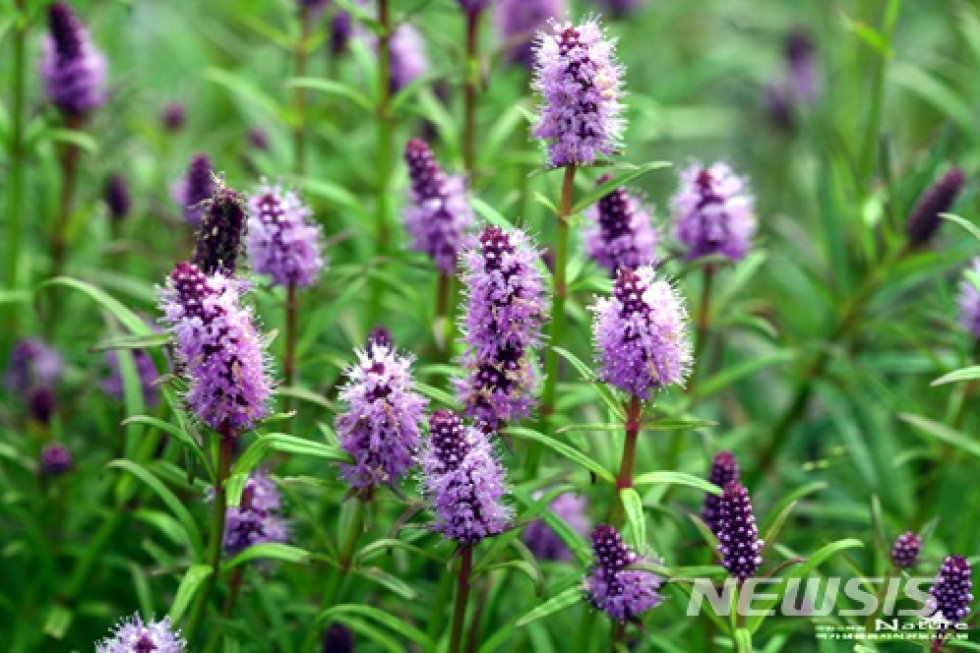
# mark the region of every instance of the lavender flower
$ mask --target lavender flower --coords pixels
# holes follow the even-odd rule
[[[643,0],[595,0],[597,4],[604,8],[604,10],[609,12],[614,18],[622,18],[639,8],[643,4]]]
[[[960,282],[960,289],[958,300],[960,311],[960,323],[963,329],[973,335],[975,339],[980,339],[980,256],[972,260],[969,267],[964,273],[964,277]]]
[[[468,14],[476,14],[482,12],[490,4],[490,0],[457,0],[462,10]]]
[[[131,211],[132,200],[125,177],[119,173],[113,173],[107,178],[104,193],[104,197],[110,218],[115,221],[120,221],[127,217]]]
[[[74,466],[73,459],[70,450],[64,445],[60,443],[48,443],[42,448],[41,455],[41,469],[44,474],[50,476],[59,476],[70,472]]]
[[[298,194],[279,185],[271,186],[264,182],[257,193],[251,196],[248,202],[249,210],[247,248],[252,266],[257,273],[271,275],[275,284],[284,286],[293,285],[304,287],[314,283],[324,264],[322,253],[322,230],[312,219],[312,211],[303,203]]]
[[[96,644],[96,653],[181,653],[185,651],[186,643],[180,635],[179,630],[174,629],[168,617],[158,621],[144,622],[139,614],[135,614],[118,624],[111,637],[105,638]]]
[[[534,58],[533,46],[535,34],[540,30],[545,29],[550,21],[557,20],[567,12],[566,0],[498,0],[495,18],[499,34],[507,46],[507,58],[513,62],[519,62],[529,68],[533,68]]]
[[[263,471],[259,470],[250,475],[244,486],[240,503],[237,507],[228,507],[226,513],[223,546],[227,555],[232,556],[254,545],[269,543],[286,543],[288,536],[287,522],[278,514],[281,508],[281,495],[275,484]]]
[[[62,113],[71,118],[81,119],[105,103],[106,97],[107,58],[92,43],[88,30],[65,2],[53,2],[48,9],[49,34],[42,41],[42,53],[39,66],[45,92],[49,99]]]
[[[211,197],[214,191],[214,173],[210,158],[204,154],[197,154],[192,159],[189,165],[186,177],[174,185],[172,189],[172,198],[182,207],[185,221],[194,228],[201,226],[203,203]]]
[[[491,225],[477,238],[471,238],[462,257],[465,269],[461,278],[468,291],[468,304],[462,327],[465,350],[460,362],[468,372],[467,378],[458,381],[456,386],[466,406],[466,415],[480,419],[494,430],[509,421],[527,416],[534,401],[532,394],[536,379],[533,348],[541,342],[541,326],[547,306],[543,279],[535,264],[539,255],[523,232],[517,230],[507,233]]]
[[[552,22],[552,33],[541,32],[535,51],[535,77],[532,86],[542,96],[544,104],[533,134],[546,142],[549,164],[553,167],[593,164],[599,155],[610,155],[619,143],[623,129],[620,100],[622,95],[621,81],[622,69],[615,59],[615,42],[605,37],[597,20],[591,17],[580,25]]]
[[[184,127],[186,120],[186,109],[182,104],[175,102],[165,106],[160,115],[160,121],[165,130],[169,132],[176,132],[180,130]]]
[[[353,32],[353,18],[349,12],[342,10],[338,10],[331,19],[330,26],[329,40],[331,53],[336,56],[347,52]]]
[[[731,452],[720,452],[713,459],[709,477],[711,483],[723,489],[731,482],[740,480],[740,471],[737,461]],[[702,513],[702,519],[712,532],[717,535],[720,524],[720,509],[722,498],[709,492],[705,498]]]
[[[719,519],[716,533],[719,543],[717,551],[722,554],[722,564],[731,575],[742,581],[754,575],[763,561],[760,553],[764,543],[758,536],[758,532],[750,498],[746,489],[738,480],[734,480],[725,485],[719,508]]]
[[[155,407],[159,401],[159,390],[154,384],[158,376],[158,372],[151,356],[145,351],[137,349],[130,352],[132,356],[141,385],[145,407]],[[106,360],[110,368],[110,376],[103,381],[103,391],[112,398],[122,399],[124,395],[124,386],[119,361],[119,355],[117,351],[110,350],[106,352]]]
[[[583,233],[589,255],[600,265],[614,275],[619,268],[633,269],[643,265],[656,265],[655,247],[659,241],[659,234],[652,228],[650,215],[637,198],[630,195],[625,187],[618,187],[602,198],[589,212],[590,221]],[[611,179],[607,174],[597,180],[600,185]]]
[[[644,266],[634,270],[620,269],[614,284],[612,297],[599,299],[594,307],[593,331],[600,377],[606,382],[632,395],[645,400],[651,392],[675,384],[682,385],[689,372],[692,361],[691,347],[687,335],[687,313],[682,299],[668,282],[656,279],[653,268]]]
[[[909,569],[916,565],[921,550],[922,540],[918,535],[909,530],[901,535],[895,541],[891,553],[891,558],[895,567],[899,569]]]
[[[961,622],[969,612],[969,607],[974,598],[971,594],[972,585],[970,565],[964,557],[959,555],[951,555],[945,559],[939,571],[934,584],[930,590],[932,615],[940,617],[944,620],[953,624]]]
[[[610,617],[622,623],[637,618],[640,614],[657,606],[661,601],[659,590],[663,582],[662,578],[649,571],[629,569],[631,565],[645,561],[627,547],[616,529],[611,526],[601,524],[594,529],[592,536],[595,563],[586,582],[586,595],[591,604],[603,611]]]
[[[245,198],[237,192],[219,183],[212,196],[204,205],[203,219],[197,237],[193,263],[199,267],[204,274],[209,275],[219,272],[228,275],[233,275],[236,270],[238,257],[241,251],[243,233],[246,227],[247,213]]]
[[[805,102],[813,102],[820,94],[820,85],[813,41],[809,33],[805,29],[799,28],[790,32],[786,38],[785,45],[785,54],[789,77],[789,85],[795,99]]]
[[[25,397],[28,413],[33,421],[45,425],[49,424],[54,413],[57,407],[57,399],[53,389],[47,386],[38,386],[28,390]]]
[[[392,33],[389,40],[390,61],[389,78],[389,85],[392,92],[396,93],[426,73],[430,67],[425,50],[425,42],[420,32],[413,25],[406,23],[401,23]]]
[[[14,346],[11,352],[5,377],[5,384],[9,390],[17,392],[25,392],[34,387],[54,385],[61,376],[62,368],[62,360],[56,350],[40,340],[29,338],[20,341]]]
[[[538,519],[527,525],[522,540],[539,560],[570,561],[574,558],[572,553],[560,538],[543,519]],[[587,534],[589,526],[589,520],[586,514],[586,501],[584,497],[566,493],[557,497],[549,504],[548,509],[567,524],[576,532],[583,536]],[[537,499],[540,493],[533,498]]]
[[[344,625],[339,623],[334,623],[326,631],[324,635],[322,653],[354,653],[355,649],[355,641],[352,631]]]
[[[687,249],[688,260],[711,255],[722,255],[734,261],[741,260],[746,254],[756,227],[754,212],[754,199],[748,190],[746,181],[736,175],[728,164],[718,162],[707,168],[696,163],[682,173],[680,191],[671,199],[677,227],[677,238]]]
[[[458,416],[447,410],[439,410],[430,417],[430,433],[421,460],[423,471],[423,493],[432,500],[436,516],[434,529],[445,537],[466,545],[473,545],[487,537],[499,534],[506,529],[512,518],[512,509],[502,501],[505,494],[505,469],[496,456],[486,434],[477,427],[464,425]]]
[[[440,271],[449,274],[455,271],[457,255],[466,230],[474,219],[467,194],[466,183],[462,177],[446,175],[440,168],[430,148],[424,141],[413,139],[406,144],[405,156],[411,183],[411,197],[404,213],[406,228],[413,239],[413,249],[426,253],[432,258]]]
[[[936,235],[941,225],[940,214],[947,212],[952,208],[961,190],[965,180],[965,176],[963,170],[959,168],[952,168],[923,193],[907,221],[906,226],[908,241],[911,247],[921,247],[927,245]]]
[[[393,344],[393,338],[391,332],[386,327],[380,326],[376,326],[369,334],[367,340],[367,347],[369,348],[374,344],[391,349]]]
[[[408,355],[402,356],[389,344],[369,342],[367,351],[357,350],[358,362],[346,371],[348,382],[340,391],[339,399],[347,405],[347,410],[336,419],[336,428],[343,448],[354,457],[354,465],[342,465],[342,475],[353,488],[364,489],[383,484],[395,485],[413,465],[415,455],[421,443],[421,426],[428,400],[412,389],[411,365],[414,359]]]
[[[264,344],[255,329],[251,310],[240,305],[240,295],[245,285],[220,273],[208,277],[194,264],[182,262],[175,267],[161,296],[164,319],[175,338],[177,359],[187,370],[190,384],[185,400],[201,421],[221,433],[234,433],[251,428],[267,414],[271,387],[266,371]]]

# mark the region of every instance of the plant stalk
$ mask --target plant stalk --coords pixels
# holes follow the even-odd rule
[[[8,286],[11,290],[17,286],[17,275],[19,270],[21,234],[23,224],[22,211],[24,152],[23,144],[25,69],[25,47],[27,36],[26,0],[15,0],[15,10],[18,15],[14,29],[13,40],[10,115],[9,153],[8,219]],[[17,316],[16,310],[11,316]]]
[[[287,287],[287,294],[285,312],[285,350],[283,371],[285,387],[290,387],[294,385],[296,373],[296,362],[295,358],[297,335],[297,289],[295,283],[290,282]],[[287,396],[284,403],[285,412],[290,412],[292,403],[291,397]]]
[[[58,159],[61,181],[58,212],[53,230],[51,247],[52,255],[52,276],[56,277],[62,275],[65,269],[68,255],[68,230],[70,226],[71,212],[77,178],[78,161],[80,154],[78,147],[71,142],[60,146],[58,152]],[[73,130],[78,129],[81,125],[81,119],[77,117],[66,117],[66,128]],[[56,301],[53,306],[58,306]]]
[[[624,518],[624,508],[619,491],[633,486],[633,479],[635,463],[636,449],[642,416],[643,405],[641,399],[637,395],[632,395],[628,404],[627,413],[624,425],[625,429],[625,435],[624,446],[621,461],[616,483],[616,492],[609,518],[609,523],[618,529],[622,526]]]
[[[449,653],[459,653],[466,613],[470,584],[470,578],[472,570],[472,544],[462,544],[459,550],[461,561],[458,577],[457,590],[449,648]]]
[[[377,18],[380,29],[378,40],[378,103],[376,109],[376,117],[378,129],[377,148],[377,201],[376,252],[377,258],[382,259],[387,255],[390,235],[389,218],[390,207],[388,195],[392,164],[391,158],[392,130],[389,108],[391,95],[390,82],[390,41],[392,29],[389,0],[377,0]],[[369,307],[369,324],[375,324],[380,314],[384,284],[378,279],[372,279],[371,296]]]
[[[307,97],[305,89],[298,87],[294,89],[293,99],[294,122],[293,135],[293,169],[296,175],[303,176],[305,168],[306,109]],[[295,53],[294,73],[297,78],[305,77],[307,69],[310,33],[312,29],[312,10],[307,7],[302,7],[300,11],[300,34]]]
[[[466,49],[464,79],[464,119],[462,139],[464,165],[472,185],[475,175],[475,117],[480,74],[479,47],[478,40],[480,11],[469,11],[466,16]]]
[[[222,619],[226,619],[231,615],[239,593],[242,584],[244,567],[238,566],[232,573],[229,583],[230,587],[221,612]],[[213,653],[221,641],[222,629],[218,628],[214,628],[211,633],[204,651],[206,653]]]
[[[697,384],[697,375],[701,365],[701,360],[705,354],[705,350],[710,329],[710,307],[714,280],[716,269],[714,265],[704,267],[701,298],[697,318],[693,366],[690,376],[690,381],[686,389],[687,394],[692,394]]]

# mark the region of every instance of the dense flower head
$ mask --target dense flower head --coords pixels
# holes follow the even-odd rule
[[[523,541],[537,558],[542,560],[569,561],[573,560],[573,554],[561,539],[543,519],[538,519],[528,524],[524,532]],[[557,497],[548,505],[548,509],[571,527],[574,531],[583,536],[587,534],[590,523],[586,512],[586,501],[584,497],[566,493]],[[540,493],[533,498],[537,499]]]
[[[48,23],[49,31],[42,43],[42,53],[39,66],[45,92],[51,102],[65,115],[74,118],[83,118],[106,101],[107,58],[93,45],[87,29],[66,2],[53,2],[48,9]]]
[[[542,96],[543,106],[533,134],[547,143],[548,160],[552,167],[593,164],[599,155],[610,155],[618,145],[623,129],[621,117],[622,70],[615,58],[615,43],[605,36],[596,18],[590,18],[578,26],[553,20],[551,32],[541,31],[535,50],[535,77],[532,87]]]
[[[428,254],[441,272],[450,273],[455,271],[457,257],[467,229],[473,221],[473,214],[470,205],[465,181],[462,177],[447,175],[442,171],[429,146],[423,140],[413,139],[406,144],[404,156],[407,164],[411,187],[409,202],[404,211],[405,227],[413,239],[412,249]]]
[[[940,214],[947,212],[952,208],[965,182],[965,174],[961,168],[952,168],[923,193],[909,217],[906,224],[907,235],[909,244],[913,247],[920,247],[929,243],[938,232],[942,221]]]
[[[219,432],[248,430],[267,414],[272,385],[267,375],[263,341],[254,326],[251,308],[242,306],[240,295],[246,288],[244,284],[219,273],[207,276],[193,263],[181,262],[175,267],[162,294],[164,320],[175,338],[177,362],[184,366],[190,382],[185,401],[201,421]]]
[[[761,550],[764,544],[759,535],[748,491],[738,480],[733,480],[724,486],[724,490],[719,507],[719,516],[716,534],[719,542],[717,550],[722,556],[722,564],[729,573],[741,581],[754,575],[762,563]]]
[[[164,107],[160,115],[160,122],[165,129],[170,132],[175,132],[180,130],[184,127],[186,120],[186,109],[183,104],[176,102],[172,102]]]
[[[46,386],[37,386],[28,390],[25,397],[28,413],[32,420],[41,424],[48,424],[57,407],[57,398],[53,388]]]
[[[969,275],[965,274],[960,283],[959,294],[957,299],[960,311],[960,323],[963,329],[973,335],[975,339],[980,339],[980,256],[973,259],[966,271]]]
[[[754,199],[749,191],[746,180],[736,175],[728,164],[719,161],[708,168],[696,163],[681,173],[679,191],[671,200],[677,227],[677,238],[686,248],[686,257],[692,259],[712,255],[722,255],[734,261],[741,260],[746,254],[756,227],[754,211]]]
[[[181,636],[179,630],[174,629],[168,617],[158,621],[144,622],[140,614],[135,614],[120,623],[115,629],[111,636],[100,641],[96,645],[96,653],[181,653],[185,651],[186,643]]]
[[[369,488],[383,484],[394,485],[411,469],[421,442],[421,432],[427,400],[413,389],[411,367],[413,360],[410,355],[400,355],[390,343],[371,341],[365,350],[357,350],[357,362],[346,370],[347,382],[340,392],[339,398],[348,408],[336,418],[336,428],[342,446],[354,459],[354,464],[342,464],[342,475],[351,486],[357,488]]]
[[[534,59],[533,47],[535,35],[540,30],[545,29],[550,21],[557,20],[567,12],[566,0],[497,0],[495,19],[498,31],[507,48],[507,56],[510,61],[519,62],[529,68],[533,67]]]
[[[586,582],[586,594],[590,603],[616,621],[623,622],[634,619],[644,612],[657,606],[662,598],[658,592],[664,580],[653,572],[628,568],[631,565],[644,561],[627,547],[620,535],[612,526],[601,524],[592,532],[592,545],[596,561]]]
[[[258,191],[248,199],[249,213],[247,243],[248,256],[255,272],[270,275],[275,284],[284,286],[293,285],[301,287],[308,286],[315,282],[324,264],[322,253],[322,229],[312,220],[313,214],[296,192],[278,185],[272,186],[264,182]]]
[[[596,0],[596,4],[600,5],[605,11],[615,18],[620,18],[638,9],[643,4],[643,0]]]
[[[51,386],[55,384],[61,376],[62,368],[62,359],[56,350],[40,340],[33,338],[28,338],[18,341],[11,351],[4,380],[8,389],[17,392],[25,392],[34,387]]]
[[[973,600],[972,591],[971,569],[969,563],[963,556],[956,555],[946,557],[930,590],[932,614],[954,624],[960,622],[968,615],[970,605]]]
[[[110,218],[116,221],[120,221],[127,217],[130,213],[132,205],[132,198],[129,191],[128,184],[125,177],[119,173],[112,173],[107,177],[104,192],[104,197]]]
[[[423,473],[423,493],[431,499],[435,513],[434,529],[445,537],[461,544],[476,544],[485,538],[503,532],[512,520],[512,509],[502,501],[506,492],[504,467],[498,459],[485,432],[476,426],[465,425],[457,415],[447,410],[439,410],[429,418],[430,434],[421,458]]]
[[[643,266],[634,270],[620,269],[614,283],[612,297],[598,299],[594,308],[593,331],[600,377],[606,382],[630,394],[645,400],[651,392],[672,385],[682,385],[690,370],[692,359],[691,348],[686,331],[688,319],[683,301],[672,286],[666,281],[656,279],[653,267]]]
[[[353,34],[354,23],[353,18],[349,12],[342,10],[338,10],[334,14],[330,22],[329,38],[330,50],[333,55],[339,55],[346,52]]]
[[[794,99],[805,102],[812,102],[817,99],[820,92],[820,83],[813,40],[809,32],[802,28],[796,28],[787,35],[784,48],[787,67],[789,74],[789,83]]]
[[[43,473],[49,476],[58,476],[67,473],[73,469],[74,465],[73,458],[71,452],[64,444],[55,442],[44,445],[41,452],[41,469]]]
[[[495,226],[489,226],[477,237],[471,237],[461,258],[464,266],[462,281],[468,292],[467,308],[462,323],[462,340],[466,348],[460,361],[469,374],[457,382],[457,388],[466,406],[466,415],[478,418],[494,429],[511,420],[527,416],[533,403],[532,394],[536,380],[533,348],[541,342],[541,327],[547,308],[544,279],[535,264],[539,255],[521,230],[506,232]]]
[[[367,338],[366,345],[369,349],[374,344],[385,347],[390,348],[392,347],[394,341],[390,330],[383,326],[377,326],[372,329]]]
[[[145,406],[154,407],[159,403],[159,390],[154,384],[158,376],[158,372],[151,356],[145,350],[135,349],[130,352],[132,356],[140,382]],[[106,352],[106,360],[109,366],[110,375],[103,380],[103,391],[111,397],[122,400],[124,393],[124,385],[119,362],[119,355],[117,351],[111,350]]]
[[[238,192],[219,183],[210,199],[205,202],[202,223],[197,235],[193,263],[199,267],[204,274],[209,275],[219,272],[228,275],[233,275],[236,270],[238,257],[241,253],[243,237],[248,216],[245,198]]]
[[[227,555],[232,556],[254,545],[270,543],[286,543],[288,536],[288,525],[279,512],[282,506],[281,495],[275,484],[263,470],[251,473],[243,489],[239,506],[227,508],[223,538],[223,546]]]
[[[921,550],[922,542],[920,536],[913,532],[907,531],[899,536],[895,541],[891,553],[891,558],[895,567],[901,569],[907,569],[913,567],[917,564],[918,558]]]
[[[425,44],[422,34],[412,25],[408,23],[401,23],[392,32],[389,41],[390,58],[389,79],[389,85],[392,92],[398,92],[429,71],[429,63],[425,49]]]
[[[192,227],[197,228],[201,225],[204,203],[212,196],[215,186],[214,172],[211,160],[206,154],[196,154],[190,161],[185,178],[177,182],[172,189],[172,197],[182,208],[185,221]]]
[[[740,470],[737,461],[731,452],[720,452],[713,459],[709,476],[709,481],[718,487],[723,489],[732,481],[740,481]],[[704,502],[702,513],[702,519],[712,532],[717,534],[720,521],[720,505],[723,498],[711,493],[707,493]]]
[[[583,231],[583,235],[589,255],[600,265],[614,275],[619,268],[634,269],[643,265],[652,265],[656,263],[655,248],[659,241],[659,235],[653,228],[650,215],[639,199],[629,193],[625,187],[618,187],[602,198],[588,213],[589,223]],[[606,183],[610,178],[607,174],[598,179],[599,184]]]
[[[353,632],[346,626],[339,623],[335,623],[330,625],[324,633],[322,653],[354,653],[355,649],[355,642]]]

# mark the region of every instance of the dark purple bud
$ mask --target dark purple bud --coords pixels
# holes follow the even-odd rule
[[[105,102],[107,66],[106,57],[93,46],[86,28],[66,3],[54,2],[48,8],[49,33],[42,43],[42,53],[39,65],[45,92],[49,99],[61,112],[70,117],[83,118]]]
[[[60,443],[49,443],[44,446],[41,452],[41,468],[43,473],[49,476],[58,476],[66,473],[72,470],[74,465],[72,456],[70,450],[64,445]]]
[[[214,190],[214,174],[211,160],[206,154],[197,154],[192,158],[185,178],[179,181],[173,188],[173,199],[182,207],[185,220],[189,225],[195,228],[199,227],[201,223],[203,203],[210,198]]]
[[[269,149],[269,141],[267,133],[262,128],[251,128],[248,133],[248,141],[252,147],[258,150],[265,151]]]
[[[623,541],[616,529],[609,525],[601,524],[594,529],[592,536],[592,541],[596,564],[597,568],[607,575],[614,575],[627,567],[635,561],[636,557]]]
[[[181,130],[185,124],[186,120],[186,111],[183,105],[175,102],[167,105],[161,113],[161,122],[164,128],[170,132],[175,132]]]
[[[891,556],[894,566],[900,569],[907,569],[916,566],[922,543],[920,536],[910,531],[901,534],[895,541],[891,552]]]
[[[940,569],[933,586],[930,590],[932,600],[930,604],[933,616],[941,615],[942,619],[953,624],[960,623],[968,614],[973,598],[971,593],[972,585],[970,565],[964,557],[959,555],[952,555],[945,559]]]
[[[781,131],[791,131],[794,126],[794,104],[787,90],[781,84],[773,83],[766,86],[766,94],[765,99],[767,115],[772,125]]]
[[[910,246],[915,248],[927,245],[936,235],[941,225],[941,219],[939,214],[948,212],[955,202],[961,190],[965,180],[963,169],[953,168],[932,185],[920,198],[907,222],[907,235]]]
[[[391,348],[393,342],[391,332],[385,327],[381,326],[377,326],[369,333],[367,340],[367,345],[369,348],[374,345]]]
[[[785,42],[785,51],[786,61],[789,72],[789,80],[794,96],[799,100],[805,102],[813,102],[818,96],[820,91],[814,45],[811,36],[808,31],[802,28],[798,28],[789,33]]]
[[[119,173],[113,173],[107,178],[105,188],[104,197],[108,211],[109,217],[115,221],[120,221],[128,216],[131,209],[132,201],[127,182],[125,178]]]
[[[586,595],[592,604],[620,623],[634,619],[640,614],[658,605],[662,599],[658,591],[664,580],[652,572],[639,569],[627,569],[630,565],[646,561],[635,554],[626,546],[616,529],[607,525],[600,525],[593,531],[592,540],[595,562],[591,573],[586,580]]]
[[[717,535],[719,541],[718,552],[722,554],[722,564],[731,575],[742,581],[754,575],[758,570],[762,562],[760,552],[764,543],[760,540],[750,498],[746,489],[736,480],[725,485],[719,508],[719,521]]]
[[[709,476],[709,481],[722,489],[730,482],[740,480],[740,471],[737,461],[731,452],[721,452],[714,457]],[[715,535],[719,527],[721,497],[708,493],[705,499],[702,514],[702,519]]]
[[[330,36],[329,40],[331,53],[335,55],[340,55],[347,52],[353,29],[353,20],[351,15],[348,11],[339,10],[333,16],[330,23]]]
[[[242,239],[247,219],[247,214],[244,197],[233,189],[220,185],[206,204],[202,224],[197,236],[197,241],[193,261],[206,276],[219,272],[232,276],[236,270],[237,259],[242,249]]]
[[[33,420],[41,424],[48,424],[56,408],[56,397],[52,388],[45,386],[39,386],[29,390],[26,395],[26,400],[29,414]]]
[[[355,649],[355,641],[352,631],[344,625],[337,623],[330,626],[326,631],[324,635],[323,646],[323,653],[354,653]]]

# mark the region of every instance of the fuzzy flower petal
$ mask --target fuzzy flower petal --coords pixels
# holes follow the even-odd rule
[[[656,264],[655,249],[661,237],[652,226],[650,213],[645,209],[639,199],[633,196],[623,187],[619,187],[601,199],[588,213],[590,222],[582,232],[588,253],[599,265],[605,268],[613,275],[621,268],[635,269],[640,266]],[[601,184],[609,180],[609,176],[603,176],[597,181]]]
[[[272,186],[264,182],[258,192],[250,197],[248,203],[249,211],[247,245],[248,254],[253,268],[257,273],[270,275],[276,285],[287,286],[291,284],[301,287],[308,286],[315,282],[324,265],[322,253],[322,230],[312,219],[313,213],[302,201],[297,193],[277,185]]]
[[[412,25],[408,23],[401,23],[392,33],[389,40],[390,58],[389,84],[392,92],[396,93],[429,71],[429,63],[425,49],[425,43],[421,33]]]
[[[263,471],[259,470],[251,474],[245,484],[239,506],[227,508],[223,542],[224,550],[228,556],[232,556],[254,545],[269,543],[285,543],[288,538],[288,524],[279,514],[281,507],[281,495],[275,484]]]
[[[662,600],[659,590],[663,582],[662,578],[648,571],[628,569],[629,566],[644,561],[627,547],[619,534],[613,527],[604,524],[596,527],[591,538],[596,561],[586,583],[586,594],[590,603],[613,619],[622,622],[634,619],[644,612],[657,606]]]
[[[67,117],[83,118],[106,102],[107,58],[94,46],[87,29],[68,5],[63,2],[53,2],[48,9],[49,32],[42,41],[42,53],[39,66],[45,92],[51,102]]]
[[[754,212],[754,198],[749,192],[746,180],[737,176],[728,164],[718,162],[707,168],[697,164],[690,167],[681,174],[679,191],[671,200],[677,228],[677,238],[687,249],[686,255],[689,260],[711,255],[722,255],[734,261],[741,260],[746,254],[756,227]]]
[[[144,622],[139,614],[134,614],[119,624],[110,637],[102,640],[96,644],[96,653],[183,653],[186,649],[186,643],[167,618],[157,621]]]

